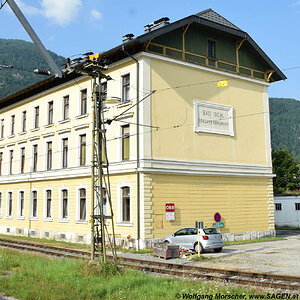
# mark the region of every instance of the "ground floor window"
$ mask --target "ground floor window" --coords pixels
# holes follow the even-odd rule
[[[7,211],[7,215],[8,217],[12,217],[12,211],[13,201],[12,197],[13,199],[13,194],[12,192],[8,192],[8,196]]]
[[[24,191],[20,191],[19,196],[19,217],[24,217],[24,213],[25,197],[25,193]]]
[[[62,217],[63,219],[67,219],[68,217],[68,190],[64,189],[63,191],[62,189]]]
[[[35,218],[37,217],[37,208],[38,202],[37,195],[37,191],[32,191],[32,211],[31,216]]]
[[[121,188],[122,192],[122,217],[121,221],[124,222],[129,222],[130,220],[130,188],[128,187],[123,187]]]
[[[81,188],[80,190],[79,188],[79,217],[80,221],[85,221],[86,219],[86,190],[85,188]]]
[[[52,216],[51,212],[52,208],[52,192],[51,190],[47,190],[46,193],[46,218],[51,218]]]
[[[277,211],[281,211],[282,209],[282,204],[280,203],[275,203],[275,210]]]

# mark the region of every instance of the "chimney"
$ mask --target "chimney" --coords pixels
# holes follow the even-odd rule
[[[149,32],[160,28],[170,24],[169,20],[171,20],[167,17],[163,17],[163,18],[157,20],[151,23],[144,26],[144,30],[145,32]]]
[[[124,35],[122,39],[123,43],[126,43],[132,40],[134,36],[134,34],[130,33],[125,35]]]

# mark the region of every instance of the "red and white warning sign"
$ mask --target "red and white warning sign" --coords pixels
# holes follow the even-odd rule
[[[174,221],[175,219],[175,204],[173,203],[166,203],[165,206],[166,217],[166,221]]]

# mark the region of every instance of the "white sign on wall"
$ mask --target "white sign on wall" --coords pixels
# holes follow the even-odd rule
[[[194,100],[194,104],[195,132],[203,132],[220,134],[234,136],[233,123],[233,107],[200,101],[198,100]]]

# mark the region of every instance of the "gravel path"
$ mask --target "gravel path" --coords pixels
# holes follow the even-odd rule
[[[300,276],[300,234],[288,237],[284,240],[257,243],[231,246],[226,246],[221,253],[205,253],[201,255],[208,259],[200,262],[191,262],[188,258],[172,259],[172,263],[197,265],[218,267],[225,268],[232,268],[280,274],[284,274]],[[163,259],[147,254],[119,253],[119,256],[134,257],[138,256],[138,257],[157,261],[161,261]]]

